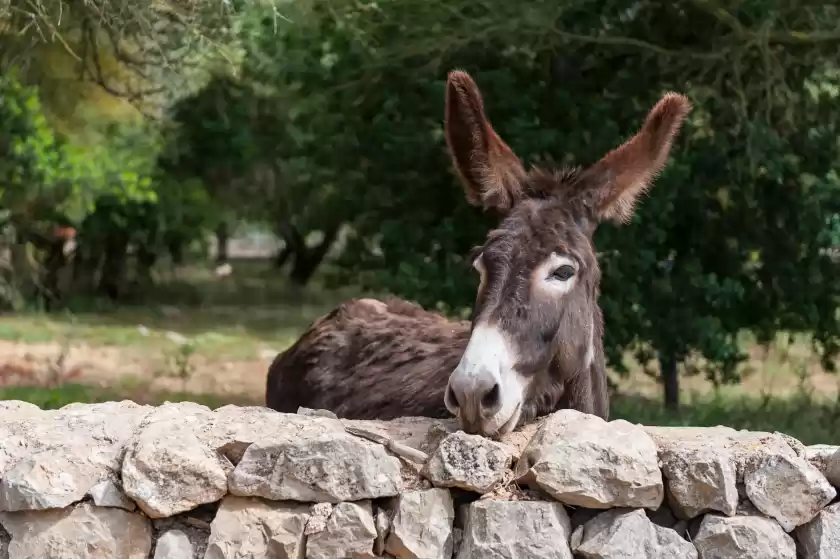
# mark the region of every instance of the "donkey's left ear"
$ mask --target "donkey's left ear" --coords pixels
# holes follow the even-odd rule
[[[620,223],[626,222],[631,217],[635,203],[640,194],[646,191],[655,177],[665,166],[673,141],[691,107],[689,100],[685,96],[675,93],[667,93],[658,102],[649,113],[640,131],[622,145],[608,153],[599,161],[587,169],[586,173],[594,178],[597,190],[594,197],[596,217],[600,220],[610,220]]]

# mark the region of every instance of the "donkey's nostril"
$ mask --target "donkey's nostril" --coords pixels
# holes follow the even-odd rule
[[[481,406],[483,410],[489,410],[498,407],[500,399],[500,387],[499,383],[494,383],[493,387],[482,397],[481,402]]]

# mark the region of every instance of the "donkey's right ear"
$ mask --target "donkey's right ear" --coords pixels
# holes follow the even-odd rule
[[[473,79],[464,71],[451,71],[448,76],[446,93],[444,126],[448,149],[455,168],[464,186],[467,199],[471,204],[487,209],[494,209],[504,214],[523,196],[525,178],[527,174],[520,160],[497,134],[485,116],[481,94]]]

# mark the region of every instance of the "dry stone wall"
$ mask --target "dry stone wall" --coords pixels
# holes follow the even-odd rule
[[[601,419],[570,410],[560,411],[498,441],[462,433],[454,422],[410,417],[388,422],[339,420],[327,412],[301,409],[298,414],[281,414],[263,408],[227,406],[214,411],[192,403],[141,406],[130,402],[76,405],[45,412],[30,404],[8,401],[0,403],[0,559],[366,559],[385,556],[396,559],[567,559],[574,558],[824,559],[840,557],[840,450],[826,445],[807,447],[786,435],[717,428],[660,428]]]

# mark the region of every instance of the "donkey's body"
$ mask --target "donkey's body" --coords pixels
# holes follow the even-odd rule
[[[607,220],[622,222],[630,217],[634,203],[666,161],[673,138],[691,106],[680,94],[666,94],[650,112],[640,132],[593,164],[583,169],[527,169],[495,132],[484,114],[483,100],[473,80],[463,72],[451,72],[447,85],[445,123],[447,146],[469,203],[497,212],[501,220],[470,257],[480,279],[471,322],[453,322],[404,301],[363,299],[347,302],[314,323],[295,345],[275,359],[269,370],[266,398],[268,408],[291,413],[301,406],[327,409],[347,418],[382,419],[414,415],[436,417],[457,416],[464,431],[491,436],[503,434],[546,413],[565,407],[609,418],[602,314],[598,304],[600,271],[591,239],[599,223]]]
[[[398,299],[355,299],[343,303],[314,323],[292,347],[276,357],[269,370],[266,402],[268,407],[283,412],[294,412],[300,406],[331,410],[341,417],[353,419],[391,419],[402,416],[451,417],[444,404],[444,394],[448,377],[458,364],[469,340],[470,322],[450,322],[443,316]]]

